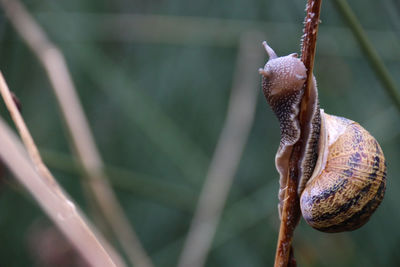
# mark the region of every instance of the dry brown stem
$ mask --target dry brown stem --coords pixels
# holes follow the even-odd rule
[[[91,131],[79,99],[63,55],[59,49],[48,39],[45,33],[32,17],[24,6],[17,0],[1,0],[0,3],[5,11],[6,15],[22,38],[38,58],[45,69],[57,99],[70,134],[71,140],[80,161],[89,179],[89,185],[96,201],[108,223],[129,258],[134,265],[146,267],[152,266],[151,261],[144,250],[135,232],[131,226],[116,198],[114,193],[109,184],[106,176],[103,171],[103,163],[94,141]]]
[[[24,144],[32,161],[40,175],[45,179],[49,185],[53,185],[56,189],[58,186],[56,181],[48,169],[43,162],[40,155],[38,150],[30,133],[23,119],[15,102],[11,93],[1,72],[0,73],[0,93],[13,120]]]
[[[23,140],[27,149],[32,162],[29,161],[25,151],[22,146],[11,131],[1,119],[0,122],[0,145],[2,148],[0,152],[0,156],[2,160],[14,174],[16,178],[20,181],[33,196],[44,210],[88,262],[93,266],[124,266],[123,261],[114,250],[99,233],[95,234],[94,229],[69,197],[58,184],[55,179],[43,163],[39,153],[35,144],[14,101],[2,74],[0,73],[0,92]]]
[[[275,260],[275,267],[280,267],[293,266],[295,263],[291,245],[295,228],[299,221],[301,213],[299,203],[299,197],[297,193],[297,189],[299,181],[299,162],[305,137],[303,131],[301,131],[300,140],[294,145],[289,162],[289,176],[287,180],[287,184],[284,199],[286,200],[283,205],[282,215]],[[304,87],[304,92],[300,107],[299,118],[301,130],[302,129],[306,118],[308,104],[310,100],[310,89],[312,81],[312,76],[315,54],[318,28],[320,13],[320,9],[322,0],[308,0],[307,6],[303,39],[302,46],[302,54],[301,58],[307,70],[307,78]]]

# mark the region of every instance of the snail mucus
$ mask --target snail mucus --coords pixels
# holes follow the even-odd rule
[[[381,202],[384,196],[386,185],[386,165],[384,156],[380,146],[373,136],[357,123],[348,119],[328,114],[319,108],[318,94],[315,77],[313,77],[306,118],[306,125],[302,126],[304,138],[299,165],[299,184],[297,192],[300,199],[300,207],[304,220],[315,229],[326,232],[338,232],[355,230],[365,224]],[[299,139],[301,131],[298,117],[301,99],[303,95],[306,76],[306,68],[296,54],[280,57],[263,41],[264,47],[270,57],[264,68],[258,70],[262,76],[262,88],[267,101],[279,120],[281,133],[281,139],[275,160],[276,167],[280,175],[279,208],[281,214],[284,199],[286,180],[288,176],[288,161],[294,145]]]

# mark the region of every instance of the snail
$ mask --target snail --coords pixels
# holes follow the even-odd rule
[[[296,54],[280,57],[263,41],[264,48],[270,57],[264,68],[259,69],[262,79],[262,88],[267,101],[279,120],[281,133],[281,140],[275,160],[276,167],[280,175],[279,210],[281,212],[284,199],[289,159],[294,145],[299,139],[302,130],[306,141],[302,145],[299,166],[299,184],[297,192],[299,197],[302,216],[309,225],[318,230],[325,232],[334,232],[351,231],[357,229],[366,223],[383,199],[386,187],[386,163],[381,147],[372,135],[356,122],[345,118],[327,114],[319,107],[318,94],[315,77],[312,82],[305,123],[301,129],[298,119],[300,104],[304,91],[303,86],[306,79],[306,68]]]

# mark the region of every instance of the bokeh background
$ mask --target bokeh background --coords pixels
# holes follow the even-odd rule
[[[30,0],[23,2],[48,35],[64,54],[115,191],[127,215],[156,266],[176,266],[203,183],[225,119],[231,87],[240,73],[236,73],[240,41],[249,38],[255,43],[249,53],[258,53],[262,56],[257,64],[245,64],[244,68],[253,71],[258,96],[254,122],[234,179],[211,250],[205,266],[272,266],[279,227],[277,208],[278,176],[273,162],[279,139],[279,129],[277,120],[266,103],[260,89],[260,78],[256,71],[267,59],[260,42],[266,39],[280,56],[299,51],[306,0],[229,0],[219,1],[145,0],[125,1],[72,0],[67,1]],[[379,140],[387,158],[388,170],[386,198],[368,224],[354,232],[335,234],[318,233],[301,220],[294,237],[295,256],[300,266],[399,266],[400,224],[400,184],[397,178],[400,171],[400,110],[396,109],[332,0],[323,3],[315,67],[321,105],[327,113],[343,116],[359,122]],[[43,68],[12,27],[0,9],[0,67],[10,87],[19,98],[23,106],[22,112],[48,166],[65,189],[90,217],[90,208],[82,186],[82,174],[76,164],[56,101]],[[52,224],[25,190],[5,171],[0,182],[0,266],[45,266],[38,255],[50,250],[42,243]],[[371,1],[353,0],[350,4],[397,84],[400,85],[400,3],[395,0]],[[13,126],[5,107],[1,103],[0,114]]]

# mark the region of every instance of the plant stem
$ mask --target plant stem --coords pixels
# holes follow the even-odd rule
[[[27,149],[31,161],[29,161],[26,153],[17,139],[11,131],[0,118],[1,151],[0,156],[4,162],[17,178],[34,197],[42,208],[54,222],[88,262],[94,266],[125,266],[122,259],[100,234],[96,232],[82,213],[60,186],[47,168],[43,163],[37,148],[27,127],[13,100],[10,91],[0,71],[0,93],[3,98],[15,124]]]
[[[64,57],[60,49],[50,41],[46,34],[40,26],[21,2],[17,0],[0,0],[0,3],[10,21],[27,45],[37,57],[45,70],[55,94],[70,134],[70,140],[88,178],[88,183],[92,192],[95,200],[103,215],[130,261],[136,266],[143,267],[152,267],[153,265],[151,260],[144,249],[137,235],[119,203],[117,198],[110,185],[108,179],[103,170],[103,162],[97,148],[90,128]]]
[[[300,140],[294,145],[289,162],[289,171],[285,193],[279,234],[275,260],[275,267],[295,266],[295,261],[291,247],[294,231],[299,221],[301,213],[300,211],[299,198],[297,191],[299,180],[299,163],[305,138],[305,132],[301,130]],[[310,90],[312,82],[312,74],[316,48],[316,44],[319,20],[320,14],[321,0],[309,0],[307,4],[307,14],[305,19],[305,23],[302,47],[302,60],[307,70],[307,78],[304,87],[304,92],[300,107],[299,120],[301,129],[303,129],[305,124],[308,105],[310,98]]]

